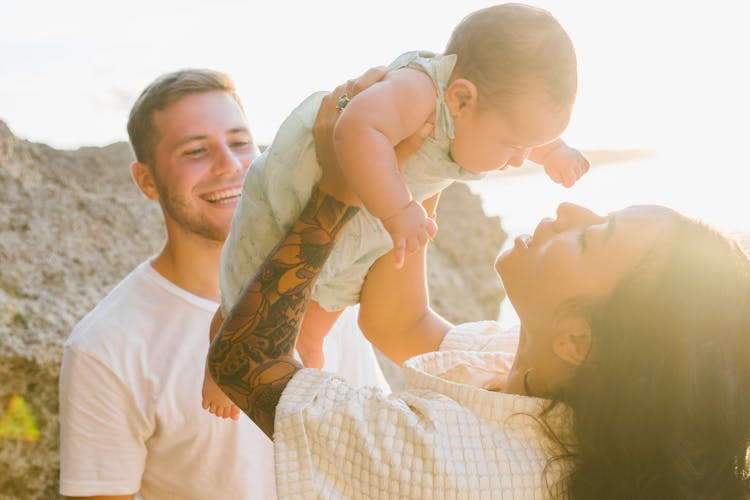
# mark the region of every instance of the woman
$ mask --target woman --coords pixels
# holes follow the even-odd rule
[[[520,336],[504,334],[491,322],[452,326],[429,309],[424,278],[424,253],[413,256],[402,271],[394,270],[388,255],[372,268],[363,292],[374,307],[361,311],[360,322],[375,344],[398,361],[427,351],[405,363],[407,392],[388,397],[374,390],[355,390],[331,375],[303,368],[293,359],[292,350],[313,282],[357,202],[330,168],[302,215],[246,288],[212,344],[208,364],[221,388],[275,441],[277,485],[280,496],[449,498],[458,497],[537,498],[745,498],[749,493],[746,455],[750,424],[750,263],[736,244],[708,228],[664,207],[633,207],[602,217],[575,205],[561,204],[555,219],[543,219],[531,237],[521,237],[497,260],[496,268],[521,321]],[[431,212],[436,199],[424,207]]]

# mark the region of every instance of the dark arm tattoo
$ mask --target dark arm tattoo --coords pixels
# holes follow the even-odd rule
[[[209,350],[208,365],[211,375],[223,391],[272,439],[276,407],[287,384],[302,365],[293,358],[294,348],[313,285],[344,227],[358,209],[348,206],[321,192],[315,187],[310,200],[286,237],[274,248],[253,277],[245,286],[237,302],[223,323]]]

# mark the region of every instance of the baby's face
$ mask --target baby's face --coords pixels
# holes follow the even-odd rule
[[[508,165],[518,166],[526,159],[533,148],[549,143],[559,137],[567,125],[570,118],[570,110],[552,111],[542,101],[531,96],[518,96],[505,113],[491,108],[480,109],[474,104],[470,104],[454,117],[455,136],[451,143],[451,155],[454,161],[466,169],[478,173],[504,168]]]

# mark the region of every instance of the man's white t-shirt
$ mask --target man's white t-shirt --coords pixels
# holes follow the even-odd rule
[[[178,287],[156,272],[148,262],[144,262],[110,292],[75,328],[65,345],[60,377],[61,465],[60,493],[67,496],[120,495],[141,492],[144,499],[275,498],[273,443],[244,414],[240,421],[219,419],[201,408],[201,391],[204,365],[208,347],[208,327],[219,304],[194,295]],[[338,372],[355,385],[387,386],[370,346],[356,326],[356,310],[347,310],[326,339],[326,370]]]

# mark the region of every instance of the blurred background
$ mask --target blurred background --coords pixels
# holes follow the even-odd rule
[[[323,0],[317,2],[214,0],[53,1],[3,0],[0,21],[0,117],[18,136],[64,149],[123,141],[128,110],[142,88],[160,73],[184,67],[207,67],[228,72],[236,82],[258,143],[268,145],[281,121],[306,96],[315,90],[328,89],[374,65],[387,64],[403,51],[421,49],[441,52],[453,28],[463,16],[493,2],[474,0],[455,2],[411,0],[367,2]],[[563,138],[573,146],[588,152],[596,167],[571,190],[554,185],[533,164],[512,172],[500,173],[471,187],[482,196],[487,213],[500,215],[509,236],[531,231],[540,217],[551,216],[560,201],[572,201],[605,212],[635,203],[663,203],[733,233],[750,231],[749,157],[750,75],[750,9],[745,2],[728,0],[682,3],[649,0],[581,2],[552,0],[528,2],[550,10],[568,31],[576,47],[579,61],[579,92],[573,119]]]

